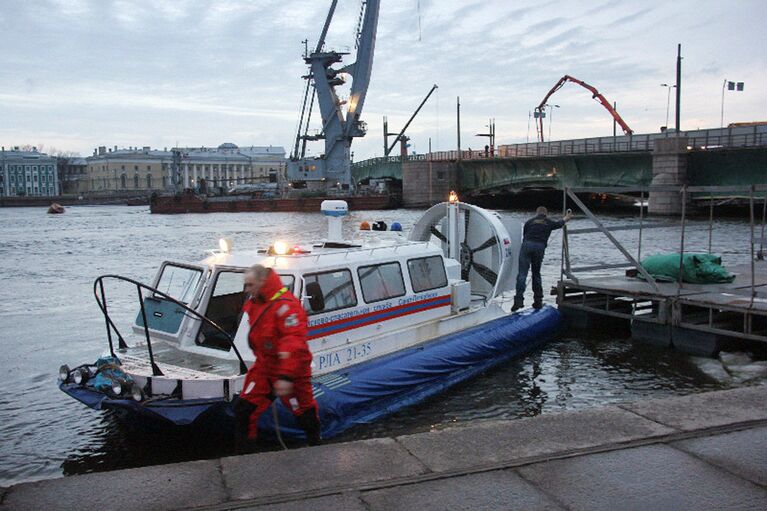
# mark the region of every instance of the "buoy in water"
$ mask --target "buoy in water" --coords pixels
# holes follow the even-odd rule
[[[57,203],[52,203],[49,207],[47,213],[50,214],[61,214],[65,212],[65,208],[61,205]]]

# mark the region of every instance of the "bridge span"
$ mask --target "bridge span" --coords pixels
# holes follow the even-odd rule
[[[478,199],[538,191],[560,191],[567,187],[595,187],[670,185],[708,186],[762,184],[767,183],[767,124],[726,128],[554,141],[537,143],[502,145],[495,149],[439,152],[409,155],[404,161],[399,157],[376,158],[354,163],[353,174],[357,182],[372,178],[389,178],[401,180],[403,188],[403,204],[408,207],[424,206],[441,201],[451,189]],[[681,205],[669,198],[667,202],[654,200],[656,212],[674,214]]]

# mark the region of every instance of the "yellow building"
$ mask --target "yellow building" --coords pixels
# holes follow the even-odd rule
[[[239,184],[244,184],[284,177],[286,165],[284,148],[276,146],[253,146],[240,148],[229,142],[214,148],[178,148],[180,155],[177,179],[181,188],[195,189],[205,182],[208,188],[227,188]],[[131,192],[146,193],[175,190],[174,181],[173,150],[155,150],[148,147],[108,148],[101,146],[87,160],[85,192],[93,194],[110,194]]]
[[[139,148],[111,149],[102,146],[95,151],[93,156],[87,158],[85,185],[82,190],[87,193],[109,193],[135,191],[144,192],[160,191],[165,189],[166,183],[163,177],[172,159],[170,151],[153,150],[148,147]]]

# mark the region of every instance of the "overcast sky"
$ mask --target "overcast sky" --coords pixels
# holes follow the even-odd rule
[[[368,124],[368,136],[354,141],[355,160],[383,154],[382,115],[388,115],[390,131],[399,130],[435,82],[440,86],[409,129],[414,151],[426,152],[430,136],[435,151],[456,148],[455,102],[462,97],[462,146],[478,149],[487,142],[475,136],[491,117],[496,119],[498,144],[522,142],[535,137],[535,127],[528,128],[529,113],[565,73],[595,86],[610,102],[617,101],[619,113],[636,133],[656,132],[666,119],[667,90],[659,84],[675,82],[677,43],[682,43],[682,129],[719,127],[723,80],[745,81],[745,91],[725,93],[725,123],[767,120],[765,0],[588,1],[562,0],[382,0],[372,77],[362,117]],[[42,145],[44,150],[75,151],[86,157],[98,146],[215,146],[220,144],[293,146],[303,87],[302,39],[316,43],[331,0],[0,0],[0,145]],[[585,90],[568,83],[548,101],[561,106],[553,111],[551,133],[553,140],[612,135],[612,118]],[[352,46],[360,0],[341,0],[327,42],[332,49]],[[312,146],[314,154],[322,152],[321,142]],[[673,94],[669,125],[674,123]]]

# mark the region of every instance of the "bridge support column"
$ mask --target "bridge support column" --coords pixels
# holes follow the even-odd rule
[[[402,166],[403,207],[423,207],[446,201],[451,190],[456,190],[458,183],[457,163],[453,161],[436,161],[419,160],[415,161],[403,161]]]
[[[687,137],[670,137],[657,139],[654,142],[652,158],[652,170],[653,178],[651,184],[667,186],[680,187],[687,183],[688,141]],[[681,195],[675,191],[650,192],[648,210],[649,214],[666,215],[677,215],[681,213],[682,206]]]

